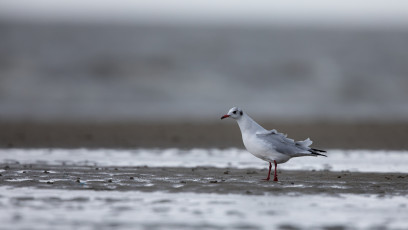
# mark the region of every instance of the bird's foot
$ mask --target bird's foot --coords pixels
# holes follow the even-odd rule
[[[269,176],[268,178],[263,179],[260,181],[269,181],[270,180]]]
[[[275,176],[273,181],[278,181],[278,178],[276,177]]]

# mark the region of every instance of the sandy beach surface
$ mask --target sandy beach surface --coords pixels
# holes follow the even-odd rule
[[[102,123],[93,122],[83,123],[43,122],[26,122],[20,123],[6,122],[0,123],[0,148],[7,148],[183,148],[187,149],[196,148],[226,148],[231,147],[244,148],[238,126],[232,121],[220,121],[218,116],[215,123],[199,123],[191,122],[179,123],[175,122],[171,123],[140,122]],[[392,149],[397,150],[408,149],[408,123],[335,123],[329,122],[305,123],[271,122],[263,121],[259,122],[267,129],[276,129],[280,132],[286,133],[295,140],[302,140],[310,137],[314,142],[313,147],[333,149]]]
[[[4,169],[1,173],[0,182],[1,186],[20,187],[29,187],[47,189],[84,190],[131,191],[151,192],[160,191],[176,193],[183,192],[229,194],[253,194],[257,195],[268,194],[273,195],[290,193],[299,195],[308,194],[332,195],[351,194],[387,196],[408,196],[408,173],[373,173],[317,171],[296,171],[278,170],[279,182],[266,182],[262,180],[267,175],[267,169],[245,169],[202,167],[187,168],[161,167],[102,167],[80,166],[57,166],[36,164],[24,165],[10,165],[0,164],[0,168]]]
[[[308,157],[294,159],[278,167],[279,182],[263,181],[267,173],[267,164],[243,150],[240,134],[236,124],[90,124],[23,124],[1,123],[0,139],[0,229],[158,229],[364,229],[407,229],[408,186],[407,153],[407,125],[403,124],[280,124],[265,123],[265,127],[275,128],[295,139],[311,138],[316,142],[314,146],[328,150],[328,157]]]
[[[307,171],[279,170],[279,182],[266,182],[261,180],[267,173],[266,169],[247,168],[243,169],[206,167],[114,167],[101,167],[76,165],[20,164],[10,162],[0,164],[0,220],[4,229],[201,229],[406,229],[408,178],[408,173],[367,173],[344,171],[313,170]]]

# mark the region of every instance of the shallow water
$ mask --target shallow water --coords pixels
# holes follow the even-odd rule
[[[253,168],[262,169],[267,167],[267,163],[253,156],[245,150],[237,149],[194,149],[190,150],[170,149],[144,149],[128,150],[106,149],[0,149],[0,163],[19,163],[24,164],[37,163],[55,165],[78,165],[101,166],[136,166],[163,167],[192,167],[203,166],[225,168]],[[360,150],[329,150],[326,157],[306,157],[294,158],[284,164],[279,165],[279,169],[292,170],[320,170],[341,171],[364,172],[391,172],[408,173],[408,151]]]
[[[2,186],[0,190],[0,220],[3,229],[110,229],[114,228],[127,229],[274,229],[317,229],[335,227],[347,229],[403,229],[407,226],[406,216],[408,204],[408,197],[391,197],[381,198],[374,196],[342,195],[337,197],[330,196],[310,195],[297,196],[293,195],[255,195],[251,196],[235,195],[184,193],[95,191],[74,191],[25,188],[12,188]]]

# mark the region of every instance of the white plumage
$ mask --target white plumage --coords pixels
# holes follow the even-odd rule
[[[277,181],[276,169],[278,164],[287,162],[291,157],[310,156],[319,156],[317,155],[326,156],[318,152],[327,152],[325,151],[309,147],[313,142],[308,138],[303,141],[295,141],[289,138],[285,134],[277,132],[275,129],[271,130],[266,130],[251,118],[239,108],[233,106],[226,115],[222,116],[221,119],[229,117],[235,119],[237,122],[241,131],[243,142],[246,148],[250,153],[259,158],[268,162],[269,162],[269,170],[268,177],[264,180],[269,180],[272,163],[275,165],[275,172],[274,181]]]

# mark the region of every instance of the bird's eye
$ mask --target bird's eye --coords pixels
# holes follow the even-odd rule
[[[236,114],[237,111],[233,111],[233,114]]]

